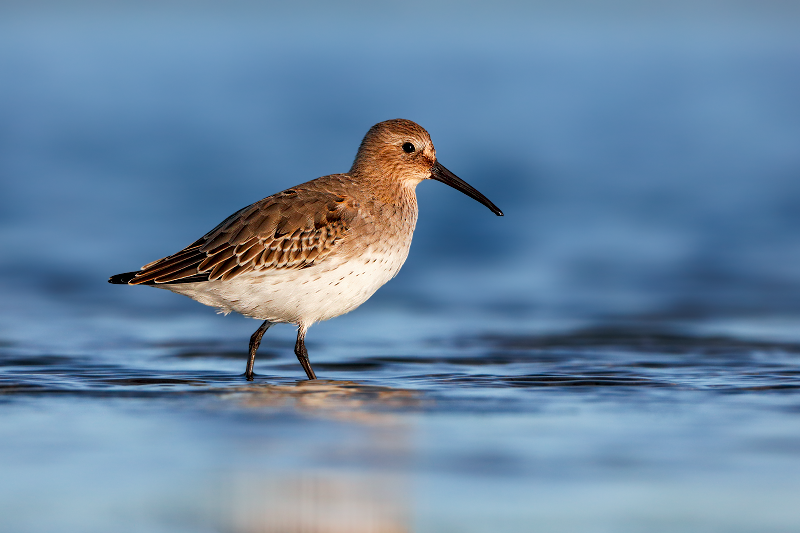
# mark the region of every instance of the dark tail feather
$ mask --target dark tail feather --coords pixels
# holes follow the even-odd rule
[[[108,282],[112,284],[128,284],[129,281],[133,279],[138,272],[130,272],[126,273],[123,273],[112,276],[109,278]]]

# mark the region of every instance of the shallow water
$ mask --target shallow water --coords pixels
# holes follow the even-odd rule
[[[233,2],[224,7],[176,1],[153,3],[0,3],[0,530],[17,532],[496,531],[666,532],[797,532],[800,528],[800,180],[800,35],[793,3],[634,3],[537,2],[359,4]],[[251,384],[242,379],[247,341],[258,323],[237,316],[223,317],[185,298],[148,288],[109,286],[105,279],[175,251],[252,201],[316,176],[346,170],[367,127],[402,115],[430,129],[441,162],[484,193],[507,213],[503,219],[439,183],[419,185],[420,218],[409,258],[400,274],[357,311],[311,328],[306,342],[320,381],[307,383],[293,354],[293,328],[276,325],[264,337]]]
[[[340,335],[353,335],[353,350],[345,338],[330,342],[310,334],[312,359],[320,380],[308,383],[292,354],[289,327],[265,340],[252,384],[243,380],[246,336],[234,341],[140,341],[131,348],[107,348],[98,354],[33,353],[10,342],[0,349],[2,515],[10,531],[395,531],[531,531],[795,531],[800,523],[796,502],[800,480],[800,339],[775,341],[722,334],[727,325],[617,323],[602,325],[549,324],[555,334],[494,331],[462,335],[451,332],[410,340],[390,339],[377,346],[359,342],[359,329],[380,333],[387,323],[356,315],[339,321]]]

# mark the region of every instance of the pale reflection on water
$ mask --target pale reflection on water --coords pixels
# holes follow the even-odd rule
[[[361,473],[351,472],[302,471],[284,474],[260,475],[241,473],[231,483],[229,496],[234,499],[230,505],[230,516],[225,529],[239,533],[273,532],[368,533],[397,533],[411,531],[409,495],[410,488],[408,478],[400,474]]]
[[[266,532],[353,533],[397,533],[411,531],[410,485],[407,473],[396,467],[410,461],[413,450],[413,422],[392,412],[415,410],[423,405],[422,395],[417,391],[361,384],[351,381],[301,381],[291,385],[258,384],[237,388],[238,392],[225,395],[225,399],[232,400],[249,409],[290,409],[302,415],[365,425],[368,429],[357,444],[359,451],[347,450],[348,455],[359,455],[373,467],[369,470],[298,469],[290,471],[260,472],[250,470],[234,472],[229,483],[226,530],[244,533]]]
[[[292,385],[257,384],[237,388],[238,394],[232,394],[227,397],[239,400],[241,405],[250,408],[291,408],[308,415],[354,422],[397,424],[399,419],[386,410],[413,410],[423,406],[423,397],[419,391],[362,384],[352,381],[339,381],[318,379],[313,381],[300,381]]]

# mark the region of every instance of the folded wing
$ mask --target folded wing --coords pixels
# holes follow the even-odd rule
[[[307,267],[325,258],[337,245],[346,234],[358,212],[358,206],[351,198],[319,190],[306,189],[301,186],[287,190],[262,200],[235,213],[203,237],[179,252],[146,265],[129,280],[128,284],[148,284],[181,283],[230,279],[247,272],[274,269],[290,269]]]

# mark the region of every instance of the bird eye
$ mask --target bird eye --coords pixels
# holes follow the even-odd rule
[[[411,142],[407,142],[402,145],[402,149],[407,153],[411,153],[415,151],[415,147]]]

